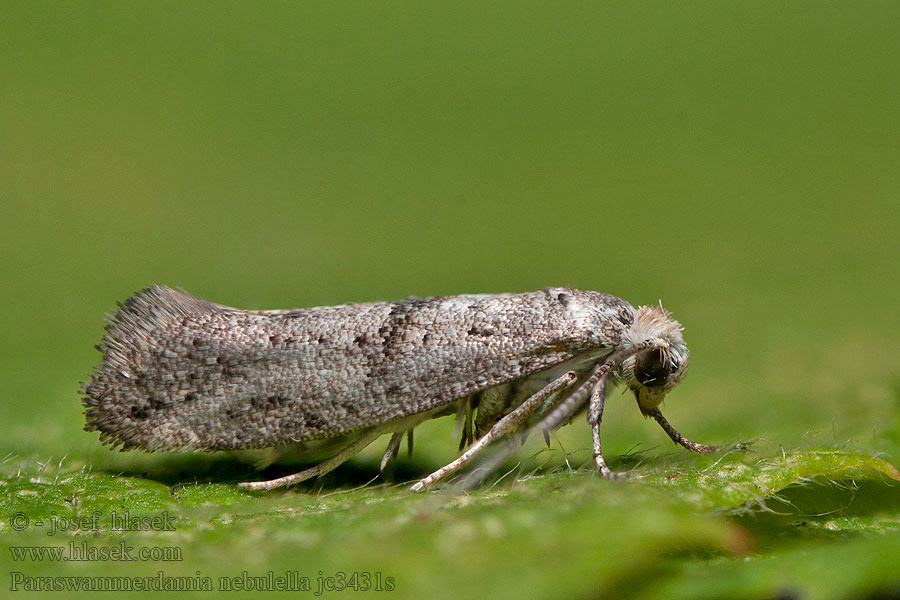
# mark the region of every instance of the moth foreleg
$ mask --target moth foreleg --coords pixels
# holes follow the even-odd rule
[[[486,433],[476,441],[458,458],[419,481],[410,488],[413,491],[421,491],[444,476],[457,470],[470,462],[478,452],[482,450],[493,441],[519,428],[546,400],[552,394],[567,386],[576,379],[576,374],[572,372],[567,372],[538,391],[519,406],[501,419]]]
[[[628,348],[617,350],[608,355],[602,362],[596,364],[589,376],[583,379],[575,390],[556,405],[539,423],[538,427],[547,430],[553,430],[562,425],[576,413],[596,387],[607,375],[613,367],[629,357],[645,350],[666,346],[668,342],[653,338],[634,345]]]
[[[589,403],[587,415],[588,422],[591,426],[593,447],[592,454],[594,461],[600,477],[607,479],[612,479],[623,477],[625,473],[618,473],[611,470],[606,463],[603,457],[602,452],[600,436],[600,426],[605,405],[606,378],[602,378],[593,390]]]
[[[654,418],[673,441],[678,444],[691,451],[701,453],[711,453],[719,450],[721,446],[705,445],[688,440],[673,427],[662,414],[657,406],[645,412],[645,414]]]
[[[250,482],[243,482],[237,485],[241,488],[255,490],[269,490],[280,487],[292,485],[314,477],[323,475],[333,470],[366,447],[384,432],[383,428],[374,427],[361,431],[360,436],[351,442],[331,458],[301,472],[268,481]]]

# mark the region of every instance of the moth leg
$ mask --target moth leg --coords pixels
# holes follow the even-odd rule
[[[592,454],[596,467],[601,478],[608,479],[614,479],[624,477],[625,473],[618,473],[611,470],[605,461],[602,452],[600,434],[600,426],[605,405],[606,378],[602,378],[592,391],[587,414],[588,423],[591,425],[593,448]]]
[[[410,457],[412,455],[413,437],[413,429],[428,418],[429,412],[424,415],[420,415],[415,418],[407,419],[403,428],[393,433],[380,464],[380,471],[384,471],[387,465],[390,460],[396,458],[401,440],[405,433],[407,436],[408,448]]]
[[[405,431],[397,431],[392,434],[387,448],[381,460],[379,470],[383,472],[387,466],[388,462],[393,458],[396,457],[398,447]]]
[[[474,442],[475,438],[474,411],[474,406],[475,398],[471,396],[464,401],[465,412],[464,415],[464,424],[458,450],[460,451],[467,446]]]
[[[459,408],[457,412],[457,421],[455,430],[453,436],[460,435],[458,451],[461,451],[475,439],[474,417],[474,405],[478,402],[477,398],[478,394],[473,394],[460,401]]]
[[[550,395],[546,401],[533,413],[539,420],[552,411],[565,399],[568,392],[577,381],[573,379],[560,389],[556,396]],[[533,427],[527,423],[522,425],[521,429],[523,429],[521,440],[521,445],[525,445],[524,444]],[[549,429],[543,428],[541,431],[544,441],[548,448],[551,446]]]
[[[556,405],[539,423],[538,427],[547,430],[554,430],[572,417],[575,413],[588,398],[600,381],[604,379],[613,367],[629,357],[645,350],[660,347],[666,347],[667,342],[654,338],[642,342],[627,349],[620,349],[610,354],[601,362],[596,365],[589,376],[583,380],[575,390]]]
[[[691,451],[701,453],[710,453],[720,450],[720,446],[705,445],[688,440],[673,427],[662,414],[657,406],[645,412],[645,414],[654,418],[673,441],[678,444]]]
[[[347,445],[331,458],[301,472],[268,481],[250,482],[242,482],[238,484],[239,488],[254,490],[269,490],[280,487],[292,485],[314,477],[323,475],[333,470],[366,447],[385,431],[380,428],[375,427],[363,431],[359,437]]]
[[[444,476],[457,470],[471,461],[475,455],[496,439],[516,429],[526,421],[528,417],[544,403],[549,396],[570,384],[576,377],[575,372],[568,372],[550,383],[530,397],[518,407],[498,421],[491,429],[476,441],[461,455],[455,460],[416,483],[410,489],[414,491],[421,491]]]
[[[543,418],[553,412],[567,398],[567,394],[570,388],[575,384],[575,380],[573,380],[563,388],[557,396],[552,401],[546,402],[535,414],[541,419],[540,423],[544,423]],[[549,449],[551,445],[550,440],[550,429],[546,427],[541,427],[541,432],[546,445]],[[525,435],[527,435],[527,430]]]

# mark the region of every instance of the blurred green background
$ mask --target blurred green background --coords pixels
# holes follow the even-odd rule
[[[128,473],[164,498],[143,508],[184,510],[184,572],[346,571],[388,569],[398,583],[394,596],[488,590],[498,596],[619,594],[652,597],[847,597],[900,589],[900,493],[881,477],[857,489],[852,478],[837,477],[785,491],[793,504],[810,495],[784,523],[745,504],[696,512],[682,491],[656,495],[652,485],[598,483],[586,469],[570,477],[560,450],[532,473],[559,496],[546,506],[545,490],[508,478],[429,520],[415,518],[431,500],[374,483],[353,502],[335,506],[317,497],[374,478],[382,442],[321,485],[265,496],[240,495],[226,482],[195,504],[178,503],[175,482],[217,481],[217,470],[259,476],[224,458],[111,453],[83,428],[78,386],[97,362],[104,312],[150,282],[177,286],[216,302],[246,308],[281,308],[459,293],[524,291],[562,284],[616,294],[635,304],[663,302],[683,325],[692,354],[691,372],[663,409],[686,436],[713,444],[757,440],[749,465],[795,451],[828,448],[900,461],[900,277],[900,5],[894,2],[697,3],[482,3],[4,2],[0,8],[0,315],[0,440],[1,508],[27,507],[30,479],[41,480],[48,462],[60,478],[87,469],[110,476],[109,499],[120,496],[113,474]],[[662,430],[641,418],[630,397],[614,395],[604,418],[604,448],[614,466],[649,473],[709,467],[714,462],[673,449]],[[454,457],[450,420],[424,426],[414,458],[400,460],[410,479]],[[157,573],[158,563],[14,564],[5,552],[6,568],[34,574]],[[581,421],[559,434],[574,469],[589,459],[589,431]],[[7,528],[0,530],[4,546],[47,538]],[[820,517],[855,510],[853,525],[831,526]],[[827,581],[817,570],[837,557],[846,568]],[[826,523],[810,536],[785,523]]]

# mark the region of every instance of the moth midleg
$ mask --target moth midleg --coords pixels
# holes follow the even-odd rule
[[[412,455],[413,433],[414,428],[426,420],[432,417],[433,413],[429,412],[409,418],[403,420],[403,427],[395,431],[392,435],[381,461],[379,470],[383,472],[387,466],[390,460],[396,458],[399,446],[403,435],[406,434],[408,439],[408,447],[410,456]]]
[[[458,450],[460,451],[465,447],[471,444],[475,439],[474,411],[475,411],[474,405],[477,400],[471,396],[462,403],[464,408],[463,411],[464,424],[462,430]]]
[[[290,475],[268,481],[250,482],[242,482],[237,485],[241,488],[255,490],[269,490],[280,487],[292,485],[314,477],[323,475],[333,470],[361,451],[386,431],[381,427],[372,427],[362,431],[360,436],[351,442],[331,458],[303,471]]]
[[[657,406],[645,412],[645,414],[654,418],[674,442],[693,452],[704,453],[711,453],[719,450],[720,446],[705,445],[691,441],[678,432],[664,417]]]
[[[453,437],[459,436],[459,445],[458,450],[461,451],[467,446],[473,442],[475,438],[475,432],[474,417],[476,408],[480,403],[482,391],[468,396],[459,401],[459,406],[456,417],[456,426],[454,430]]]
[[[396,457],[398,448],[403,435],[407,432],[402,430],[393,433],[389,441],[388,446],[381,460],[379,469],[382,473],[386,468],[390,460]]]
[[[602,452],[600,436],[600,426],[605,403],[606,380],[604,377],[593,390],[589,404],[587,416],[588,422],[591,426],[593,447],[592,454],[595,464],[599,474],[602,478],[613,479],[622,475],[611,470],[606,463],[603,457]]]
[[[577,377],[575,373],[570,371],[564,374],[541,389],[529,398],[518,407],[498,421],[491,429],[476,441],[461,455],[455,460],[422,479],[411,487],[411,491],[421,491],[444,476],[457,470],[470,462],[475,455],[496,439],[519,428],[526,421],[530,415],[542,405],[550,395],[569,385]]]

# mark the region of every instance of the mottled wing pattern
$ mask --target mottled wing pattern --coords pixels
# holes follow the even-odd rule
[[[478,391],[529,375],[578,356],[616,346],[635,313],[628,303],[609,295],[558,287],[522,294],[454,296],[281,311],[247,311],[214,304],[165,287],[153,286],[128,299],[107,323],[107,333],[99,347],[104,359],[84,388],[88,430],[99,430],[102,440],[123,448],[212,450],[265,447],[289,442],[330,437],[433,409]]]

